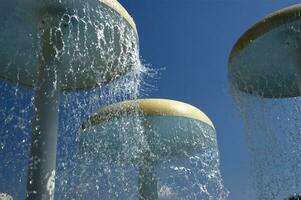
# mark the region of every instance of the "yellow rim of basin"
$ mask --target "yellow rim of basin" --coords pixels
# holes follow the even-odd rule
[[[129,114],[137,111],[137,106],[142,109],[143,113],[149,116],[170,116],[191,118],[192,119],[201,121],[209,125],[213,128],[215,127],[207,115],[197,108],[191,105],[181,102],[172,100],[164,99],[140,99],[138,100],[126,101],[110,105],[106,107],[102,108],[94,115],[88,120],[88,124],[97,124],[110,119],[118,117],[125,113]],[[87,126],[83,125],[83,129]]]
[[[272,30],[273,29],[285,24],[293,22],[301,19],[301,4],[297,4],[280,10],[275,12],[259,21],[244,33],[238,40],[235,44],[233,48],[229,57],[229,63],[231,63],[234,57],[243,49],[250,43],[255,40],[262,35]]]
[[[137,35],[137,30],[136,25],[133,19],[122,5],[116,0],[101,0],[99,1],[103,3],[117,12],[126,20],[135,31]]]

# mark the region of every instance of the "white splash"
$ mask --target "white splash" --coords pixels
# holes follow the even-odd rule
[[[53,200],[54,198],[55,181],[55,170],[53,170],[49,176],[48,178],[47,185],[46,185],[48,193],[50,197],[50,200]]]
[[[13,197],[5,193],[0,193],[0,200],[13,200]]]

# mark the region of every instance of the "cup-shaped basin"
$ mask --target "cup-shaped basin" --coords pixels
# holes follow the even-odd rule
[[[150,156],[155,160],[177,157],[183,155],[187,155],[204,148],[209,145],[214,143],[212,135],[215,135],[215,130],[213,125],[209,118],[200,110],[190,105],[176,101],[160,99],[142,99],[140,100],[128,101],[111,105],[101,109],[84,123],[78,135],[79,147],[80,154],[97,158],[104,155],[113,159],[140,160],[141,157]]]
[[[233,48],[229,58],[229,77],[232,84],[236,89],[246,93],[263,96],[269,98],[275,98],[294,97],[300,95],[299,86],[300,88],[301,70],[301,38],[300,33],[301,29],[301,3],[276,12],[258,22],[242,35],[236,43]]]
[[[0,30],[0,78],[15,84],[32,87],[37,78],[37,76],[41,54],[41,38],[46,28],[51,28],[49,39],[49,43],[58,43],[55,48],[59,67],[58,67],[61,85],[62,90],[78,90],[96,87],[107,83],[125,74],[131,70],[137,65],[138,56],[138,37],[136,27],[134,21],[123,7],[115,0],[89,0],[85,1],[75,0],[48,0],[44,1],[34,0],[13,0],[2,2],[0,8],[0,21],[1,25]]]

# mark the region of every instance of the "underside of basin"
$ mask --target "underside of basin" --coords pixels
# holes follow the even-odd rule
[[[134,21],[120,4],[115,0],[89,0],[84,2],[77,0],[51,0],[44,1],[30,0],[26,1],[22,0],[11,0],[0,6],[0,21],[1,25],[0,32],[0,79],[23,86],[34,87],[37,77],[41,47],[41,36],[43,33],[43,26],[51,21],[48,25],[52,29],[49,41],[54,43],[58,43],[56,55],[58,61],[61,87],[62,90],[73,91],[91,88],[103,85],[112,81],[120,77],[130,71],[136,66],[139,57],[138,52],[138,36]]]
[[[229,60],[229,77],[233,86],[240,91],[254,95],[258,95],[268,98],[278,98],[293,97],[301,95],[299,90],[301,75],[301,19],[301,5],[299,4],[276,12],[260,21],[243,34],[236,43],[231,52]]]

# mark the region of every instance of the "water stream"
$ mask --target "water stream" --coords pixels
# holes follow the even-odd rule
[[[234,89],[233,93],[239,110],[244,123],[248,148],[250,155],[251,176],[254,184],[254,188],[258,199],[268,200],[273,199],[286,199],[292,195],[296,194],[300,194],[301,187],[300,183],[301,179],[301,139],[300,135],[301,127],[301,119],[300,110],[301,100],[299,97],[291,98],[265,98],[244,93]]]

